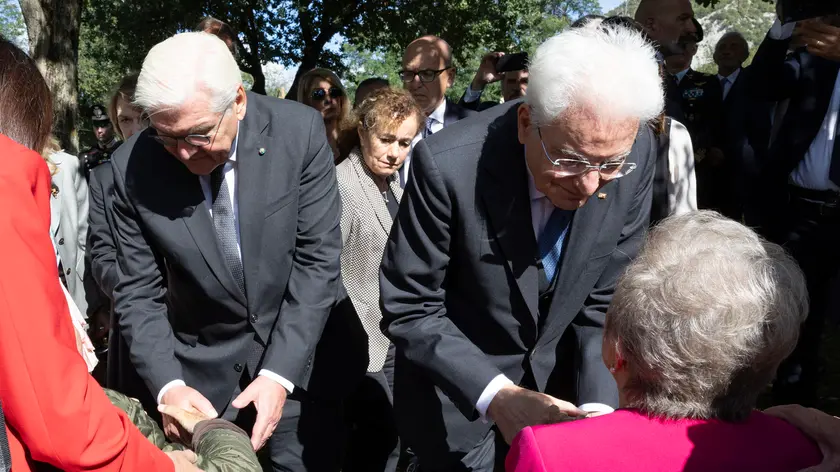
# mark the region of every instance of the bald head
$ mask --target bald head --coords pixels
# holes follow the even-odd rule
[[[641,24],[650,38],[658,43],[660,49],[669,49],[678,42],[681,37],[697,34],[696,27],[692,21],[694,14],[690,0],[641,0],[634,19]]]
[[[445,101],[445,93],[455,80],[455,71],[452,65],[452,55],[451,48],[446,41],[436,36],[429,35],[414,40],[407,47],[403,57],[401,74],[405,88],[409,91],[428,116]],[[424,81],[421,76],[425,77],[429,81]]]

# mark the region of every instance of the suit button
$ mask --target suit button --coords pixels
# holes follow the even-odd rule
[[[64,238],[60,238],[58,242],[59,245],[63,245],[64,243]]]
[[[237,363],[237,364],[234,365],[234,370],[238,373],[242,372],[243,368],[242,365]]]
[[[65,272],[66,275],[70,275],[71,271],[70,267],[69,269],[68,267]]]
[[[256,323],[258,320],[258,316],[255,314],[251,314],[250,319],[252,323]]]

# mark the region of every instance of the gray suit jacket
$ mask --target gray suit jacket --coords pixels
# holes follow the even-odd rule
[[[481,421],[474,405],[493,378],[502,373],[515,382],[578,404],[597,402],[617,406],[616,384],[601,360],[601,341],[606,311],[618,277],[639,248],[649,222],[656,147],[650,128],[642,126],[628,161],[638,163],[638,170],[601,188],[607,198],[593,197],[574,215],[551,305],[545,317],[538,313],[538,273],[524,150],[517,138],[516,110],[519,102],[499,106],[447,128],[422,142],[414,149],[411,178],[385,250],[380,277],[384,327],[397,349],[394,386],[395,411],[402,436],[424,464],[434,469],[448,467],[451,451],[469,452],[492,426]]]
[[[342,202],[341,228],[343,248],[341,255],[342,278],[348,294],[368,336],[369,372],[377,372],[382,370],[390,343],[381,331],[380,324],[382,317],[379,300],[379,284],[378,275],[384,249],[392,224],[392,218],[370,171],[364,163],[358,147],[336,168],[338,184]],[[399,202],[404,192],[400,186],[398,172],[389,177],[389,188]]]
[[[308,387],[315,351],[338,293],[340,242],[340,206],[333,162],[321,116],[312,109],[294,102],[249,93],[246,116],[240,124],[237,154],[237,195],[246,293],[241,292],[224,261],[198,178],[150,137],[153,129],[146,129],[120,147],[113,156],[114,184],[114,227],[117,250],[118,281],[114,294],[115,310],[133,362],[154,396],[171,380],[181,379],[207,397],[221,414],[226,408],[244,371],[253,378],[264,367],[304,389]]]
[[[61,260],[68,291],[82,314],[87,315],[87,302],[85,298],[85,256],[88,225],[88,186],[81,171],[78,158],[64,152],[56,152],[50,156],[50,160],[57,168],[57,172],[51,177],[54,186],[53,195],[50,201],[51,216],[50,231],[58,256]]]

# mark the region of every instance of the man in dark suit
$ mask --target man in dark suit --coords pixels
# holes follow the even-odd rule
[[[649,39],[653,41],[657,51],[657,58],[664,68],[665,59],[676,54],[681,54],[684,50],[684,44],[680,43],[681,38],[695,35],[697,31],[697,24],[694,20],[694,13],[690,0],[641,0],[634,16],[635,20],[643,26]],[[670,81],[666,80],[665,85],[666,98],[665,107],[666,115],[684,124],[686,120],[682,108],[681,98],[678,89],[672,85]]]
[[[598,29],[570,30],[543,43],[533,60],[527,101],[498,106],[418,144],[410,182],[384,253],[380,279],[384,329],[396,346],[395,411],[401,436],[416,453],[422,471],[492,471],[504,458],[506,445],[522,427],[605,410],[618,403],[615,384],[601,360],[601,341],[605,314],[618,276],[637,251],[648,224],[656,146],[647,122],[660,114],[663,104],[662,88],[653,49],[640,41]],[[608,72],[619,56],[635,71],[615,81]],[[633,100],[626,100],[626,89],[634,90]]]
[[[721,115],[714,120],[718,123],[719,144],[724,157],[722,172],[726,177],[719,191],[726,193],[725,206],[721,209],[723,214],[740,222],[742,215],[748,223],[752,223],[752,216],[744,205],[759,177],[758,173],[759,163],[765,160],[770,137],[772,109],[772,103],[766,100],[757,99],[750,91],[751,84],[758,80],[766,79],[754,76],[752,67],[741,67],[749,56],[749,44],[740,32],[732,31],[723,35],[715,47],[714,60],[718,68],[717,78],[721,85],[723,96]]]
[[[797,25],[775,23],[755,55],[751,68],[758,79],[751,84],[751,90],[763,99],[779,101],[789,99],[787,110],[762,170],[756,205],[762,210],[760,223],[764,232],[770,239],[784,244],[796,259],[805,273],[810,299],[809,315],[802,328],[798,345],[791,357],[781,366],[774,387],[774,401],[812,406],[816,403],[820,364],[819,352],[832,280],[840,268],[840,182],[840,25],[840,16],[802,21]],[[795,49],[789,57],[789,49]]]
[[[527,69],[515,70],[504,72],[497,72],[497,63],[504,53],[492,52],[485,55],[471,83],[465,91],[459,103],[461,107],[477,111],[483,111],[499,104],[498,102],[490,101],[481,102],[481,96],[486,86],[492,83],[501,82],[502,97],[505,102],[512,101],[524,97],[527,92],[529,73]]]
[[[119,279],[115,291],[115,310],[135,367],[159,403],[196,409],[234,421],[250,433],[255,451],[267,443],[273,471],[339,471],[342,439],[340,402],[316,395],[317,370],[335,367],[315,349],[322,336],[327,343],[327,320],[339,290],[339,201],[332,158],[320,116],[306,106],[245,92],[236,63],[223,41],[205,33],[181,33],[155,46],[145,58],[134,101],[150,118],[150,128],[133,137],[112,159],[114,175],[114,221]],[[341,384],[343,365],[326,375]]]
[[[424,36],[415,40],[408,45],[403,56],[402,69],[399,74],[406,90],[408,90],[426,114],[425,125],[412,144],[413,147],[421,139],[427,137],[476,112],[464,108],[446,98],[446,93],[455,81],[456,69],[452,64],[451,48],[445,40],[435,36]],[[400,170],[400,182],[403,187],[407,184],[411,160],[411,153]]]

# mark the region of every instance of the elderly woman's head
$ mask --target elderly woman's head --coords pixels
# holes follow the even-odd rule
[[[604,340],[604,361],[616,378],[622,398],[622,407],[637,408],[652,415],[671,418],[716,418],[728,421],[744,420],[750,414],[760,393],[772,380],[779,365],[792,351],[798,339],[799,327],[807,315],[808,301],[804,277],[797,264],[780,246],[767,242],[743,225],[712,212],[695,212],[665,220],[652,230],[641,252],[618,283],[608,312]]]
[[[0,111],[0,133],[39,153],[45,149],[49,141],[52,123],[52,98],[48,86],[33,60],[19,48],[0,36]]]
[[[348,119],[351,109],[350,103],[345,90],[338,76],[330,70],[320,68],[316,68],[303,75],[298,90],[298,101],[319,111],[326,122],[341,123]]]
[[[405,160],[410,149],[412,141],[420,129],[423,113],[413,97],[405,90],[385,88],[375,91],[364,100],[355,110],[355,127],[358,134],[360,148],[365,164],[374,175],[381,177],[388,177],[398,170]]]

